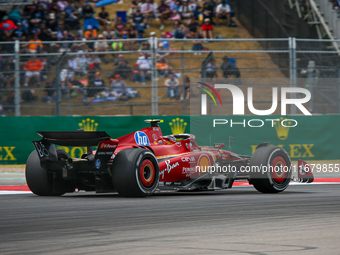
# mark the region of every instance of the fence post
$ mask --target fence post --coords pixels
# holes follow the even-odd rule
[[[185,84],[185,77],[184,60],[184,45],[182,45],[181,49],[182,51],[181,56],[181,60],[182,76],[182,89],[183,105],[183,115],[187,114],[186,113],[186,101]]]
[[[154,66],[153,66],[155,73],[155,84],[154,82],[155,88],[155,96],[154,94],[155,100],[155,115],[158,115],[158,77],[157,62],[157,58],[158,42],[158,38],[156,37],[153,39],[155,40],[154,43],[155,55]]]
[[[337,99],[338,105],[338,113],[340,113],[340,84],[339,86],[340,82],[340,69],[338,66],[338,84],[337,88],[338,100]]]
[[[67,74],[66,82],[67,90],[67,99],[68,103],[67,101],[68,107],[68,114],[66,115],[70,116],[71,115],[70,96],[70,89],[69,78],[70,72],[68,69]]]
[[[20,54],[20,45],[18,40],[16,40],[14,45],[15,57],[14,55],[15,71],[15,102],[14,100],[15,108],[15,116],[21,116],[20,109]]]
[[[57,116],[61,116],[61,89],[60,70],[60,66],[64,58],[67,55],[66,50],[59,58],[57,63],[56,66],[56,83],[57,89],[56,106],[56,112]]]
[[[309,61],[308,66],[308,72],[307,76],[309,88],[311,95],[310,106],[310,110],[312,114],[314,111],[314,99],[313,101],[314,90],[315,76],[314,78],[315,66],[315,61]]]
[[[296,38],[294,37],[289,37],[289,53],[290,71],[290,86],[292,87],[296,87],[297,70],[295,69],[297,68],[296,63]],[[296,114],[296,107],[293,105],[291,105],[290,108],[290,114]],[[296,96],[295,93],[292,93],[292,97],[293,99],[297,97]]]
[[[152,110],[151,115],[154,116],[155,114],[155,104],[154,99],[155,101],[154,81],[155,83],[154,74],[154,54],[155,56],[154,42],[152,37],[150,37],[151,45],[151,64],[151,106]]]

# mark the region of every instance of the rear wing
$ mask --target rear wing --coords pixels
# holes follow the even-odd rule
[[[62,131],[58,132],[37,132],[43,139],[49,143],[57,145],[66,146],[80,146],[78,147],[96,146],[98,145],[100,141],[109,140],[111,137],[104,131]]]
[[[78,131],[42,132],[36,132],[43,138],[38,141],[32,141],[40,159],[40,162],[42,166],[46,163],[51,162],[58,162],[58,157],[55,146],[56,145],[75,147],[87,147],[87,158],[77,160],[77,162],[94,162],[97,169],[103,169],[110,159],[116,148],[119,142],[118,140],[114,139],[110,139],[110,136],[106,132],[102,131],[86,131],[80,130]],[[96,154],[92,156],[92,146],[98,146]],[[68,162],[69,165],[73,164],[73,160],[71,158]]]

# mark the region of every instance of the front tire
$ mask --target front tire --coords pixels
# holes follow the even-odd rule
[[[26,169],[25,173],[27,185],[34,194],[41,196],[59,196],[64,194],[64,192],[54,192],[53,183],[53,174],[48,172],[47,170],[41,167],[40,163],[40,159],[38,155],[37,151],[33,151],[28,158],[26,165]],[[63,150],[57,149],[58,159],[62,158],[66,159],[70,156]]]
[[[283,148],[276,146],[268,146],[264,147],[261,147],[256,150],[252,156],[250,163],[250,166],[252,170],[251,182],[257,191],[264,193],[276,193],[284,191],[289,185],[291,178],[291,162],[289,157],[287,153]]]
[[[153,194],[158,186],[159,178],[159,168],[157,160],[154,155],[149,150],[143,149],[127,149],[118,153],[115,158],[111,168],[112,174],[112,179],[114,187],[119,194],[126,197],[144,197]]]

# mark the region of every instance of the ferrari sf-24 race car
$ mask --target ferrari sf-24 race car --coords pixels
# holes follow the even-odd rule
[[[259,191],[263,193],[275,193],[284,191],[292,179],[291,159],[283,148],[275,146],[270,146],[266,143],[259,144],[252,156],[239,155],[223,149],[224,143],[216,144],[212,147],[200,147],[196,144],[194,134],[180,134],[163,136],[159,124],[160,120],[146,120],[151,126],[112,140],[107,133],[102,131],[88,131],[80,130],[69,132],[37,132],[43,139],[33,142],[35,149],[28,158],[26,168],[26,178],[28,186],[34,194],[42,196],[55,196],[76,190],[93,191],[100,193],[117,191],[121,196],[132,197],[141,197],[153,194],[155,191],[170,190],[185,191],[230,189],[236,180],[247,180]],[[68,146],[82,146],[87,147],[87,153],[83,154],[81,158],[72,158],[64,151],[55,147],[55,145]],[[313,182],[313,175],[305,162],[299,161],[298,177],[294,180],[302,182]],[[93,146],[97,146],[97,150],[93,150]]]

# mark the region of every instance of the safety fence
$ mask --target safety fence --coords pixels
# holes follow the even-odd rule
[[[81,128],[87,131],[106,131],[113,139],[149,126],[144,120],[154,117],[165,121],[159,124],[164,135],[190,133],[195,135],[197,144],[201,146],[212,146],[216,143],[225,143],[225,149],[230,149],[234,152],[245,155],[252,155],[258,144],[265,142],[284,148],[292,160],[302,159],[307,160],[319,160],[340,159],[338,147],[340,138],[337,134],[340,123],[340,115],[291,116],[283,119],[280,115],[264,116],[256,116],[255,121],[253,116],[197,116],[180,115],[176,116],[86,116],[70,116],[12,117],[0,117],[0,131],[2,135],[0,142],[0,164],[24,164],[30,154],[34,149],[32,142],[42,139],[35,131],[74,131]],[[86,148],[77,146],[73,147],[57,146],[65,151],[72,157],[80,157],[86,152]],[[149,137],[150,143],[154,143],[153,137]],[[267,119],[277,119],[278,121],[271,122]],[[283,121],[284,126],[277,124]]]
[[[190,114],[189,98],[196,95],[190,89],[193,80],[211,81],[216,78],[223,78],[227,82],[242,86],[242,79],[251,78],[287,78],[291,87],[299,86],[297,78],[308,78],[316,80],[320,78],[339,78],[339,57],[334,47],[340,41],[289,38],[271,39],[212,39],[206,40],[151,38],[134,40],[83,40],[40,42],[0,42],[0,113],[8,116],[51,115],[163,115]],[[339,86],[335,82],[330,90],[322,86],[315,86],[315,98],[314,113],[340,113],[340,107],[338,102]],[[176,90],[168,88],[171,73],[178,81]],[[268,97],[266,101],[265,107],[270,107],[272,98]],[[121,89],[122,80],[127,87]],[[316,107],[319,102],[322,107]],[[324,91],[318,93],[319,88]]]

